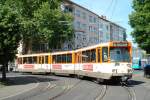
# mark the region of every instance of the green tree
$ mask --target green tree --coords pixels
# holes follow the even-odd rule
[[[42,43],[49,43],[49,47],[52,48],[59,48],[64,41],[70,39],[72,36],[73,30],[72,25],[64,24],[65,23],[60,23],[60,21],[64,21],[68,23],[71,23],[73,19],[72,18],[71,14],[65,13],[61,11],[60,5],[62,1],[63,0],[7,0],[9,5],[13,8],[17,9],[18,11],[19,13],[20,11],[22,22],[22,31],[23,37],[22,42],[23,40],[24,53],[31,53],[32,49],[32,44],[37,44],[35,45]]]
[[[21,38],[20,29],[20,18],[17,12],[13,9],[12,9],[8,6],[4,4],[3,5],[1,1],[0,3],[0,63],[2,66],[2,80],[5,80],[6,78],[6,71],[5,67],[6,68],[8,64],[8,62],[13,60],[15,56],[17,47],[18,47],[18,44]]]
[[[134,10],[130,16],[129,14],[129,22],[132,28],[133,28],[133,32],[131,34],[134,38],[135,40],[141,48],[147,51],[147,53],[150,53],[150,0],[133,0],[133,8]]]
[[[42,4],[36,12],[34,12],[34,23],[35,21],[37,26],[39,37],[43,39],[39,39],[37,40],[42,40],[41,43],[42,41],[47,42],[49,43],[49,47],[52,48],[58,49],[61,48],[62,43],[63,43],[67,40],[71,39],[73,31],[73,28],[71,22],[72,24],[73,19],[71,14],[69,13],[65,13],[62,11],[61,11],[60,7],[59,7],[55,9],[49,9],[51,8],[51,4],[50,6],[49,2],[46,2]]]

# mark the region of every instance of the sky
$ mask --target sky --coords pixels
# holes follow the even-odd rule
[[[97,14],[101,16],[102,15],[106,16],[107,19],[125,28],[126,30],[127,35],[127,39],[128,41],[132,41],[133,39],[130,34],[132,30],[132,29],[129,24],[129,18],[128,20],[129,13],[130,15],[133,10],[132,7],[132,0],[70,0],[84,7]]]

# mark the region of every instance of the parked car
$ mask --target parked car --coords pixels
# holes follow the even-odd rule
[[[147,64],[144,68],[144,77],[148,78],[149,76],[150,78],[150,64]]]

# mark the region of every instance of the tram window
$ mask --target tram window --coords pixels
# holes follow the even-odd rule
[[[56,61],[57,63],[61,63],[61,55],[57,55],[56,58],[57,56]]]
[[[101,58],[100,50],[102,49],[98,49],[98,62],[100,62]]]
[[[56,63],[57,59],[56,55],[53,55],[52,58],[52,62],[55,63]]]
[[[67,63],[71,63],[72,61],[72,55],[71,54],[67,54],[66,57],[66,61]]]
[[[18,58],[18,64],[22,64],[22,58]]]
[[[54,55],[52,59],[53,61],[53,63],[71,63],[72,61],[72,55],[70,54],[64,54],[62,55]]]
[[[37,63],[37,57],[33,57],[32,59],[32,63],[35,64]]]
[[[39,64],[44,64],[44,56],[39,56]]]
[[[83,63],[90,62],[96,62],[96,53],[95,55],[96,51],[94,48],[94,50],[90,50],[82,52],[82,61]]]
[[[39,64],[41,64],[42,63],[41,56],[39,56]]]
[[[32,64],[32,57],[28,57],[28,64]]]
[[[48,56],[45,56],[45,63],[48,64]]]
[[[85,52],[82,52],[82,61],[83,63],[88,62],[89,57],[88,53],[89,54],[87,51],[83,51]]]
[[[91,62],[91,51],[87,51],[86,53],[88,57],[87,56],[87,60],[86,58],[87,62]]]
[[[90,59],[91,57],[90,62],[96,62],[96,50],[94,49],[95,50],[91,50],[90,54],[91,56]]]
[[[61,56],[61,63],[66,63],[66,55],[64,54],[62,55]]]
[[[103,62],[107,62],[108,60],[108,47],[103,47],[102,50],[102,60]]]
[[[25,56],[23,59],[23,64],[26,64],[27,62],[27,58]]]
[[[41,64],[44,64],[44,56],[41,56]]]

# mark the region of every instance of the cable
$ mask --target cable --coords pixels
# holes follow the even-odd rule
[[[115,0],[114,3],[114,7],[113,7],[111,16],[113,16],[118,2],[117,1],[119,0]]]
[[[110,11],[111,6],[112,8],[113,2],[115,0],[111,0],[110,4],[106,10],[105,12],[105,16],[107,12]]]

